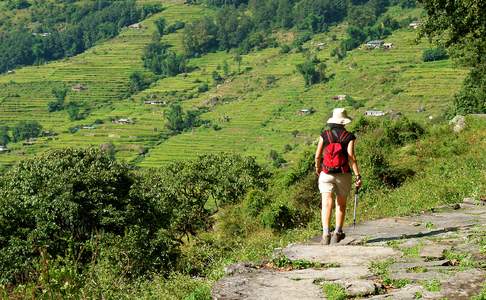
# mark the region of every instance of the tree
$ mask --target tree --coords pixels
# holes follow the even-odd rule
[[[177,238],[172,235],[170,229],[173,214],[169,199],[160,199],[155,196],[149,197],[141,191],[146,191],[143,180],[132,173],[129,166],[115,161],[102,151],[94,149],[78,150],[67,149],[50,151],[35,158],[24,161],[6,173],[0,182],[0,282],[20,283],[31,278],[22,274],[37,274],[42,255],[53,262],[61,256],[64,265],[69,262],[76,266],[73,270],[82,271],[84,267],[101,261],[107,261],[114,273],[140,275],[147,271],[169,270],[177,256]]]
[[[172,131],[173,132],[181,132],[184,128],[184,113],[182,107],[179,103],[172,103],[166,111],[164,113],[165,118],[166,116],[167,121],[166,125],[168,129]]]
[[[447,59],[448,57],[448,55],[446,49],[442,47],[436,47],[438,48],[433,48],[425,49],[422,56],[424,62],[434,61]]]
[[[12,133],[13,141],[16,142],[29,139],[39,137],[42,131],[42,126],[36,121],[20,121],[17,125],[12,128]]]
[[[59,111],[63,109],[64,109],[64,102],[67,95],[68,90],[66,86],[62,86],[64,87],[56,87],[51,90],[52,95],[54,96],[56,100],[48,103],[48,111],[51,112]]]
[[[424,21],[421,32],[421,36],[426,36],[433,40],[436,44],[441,44],[448,48],[453,58],[463,65],[472,68],[465,81],[461,91],[456,95],[453,108],[453,113],[462,113],[467,112],[486,113],[486,105],[484,105],[484,95],[486,95],[486,55],[486,18],[482,17],[486,8],[486,2],[482,1],[458,0],[419,0],[423,5],[427,15]]]
[[[183,34],[183,43],[184,51],[187,56],[197,56],[201,54],[206,53],[217,48],[218,44],[217,39],[217,31],[218,29],[213,19],[209,17],[206,17],[202,19],[194,22],[185,26]]]
[[[129,78],[130,81],[130,85],[129,89],[132,94],[139,92],[144,90],[150,86],[151,82],[142,72],[136,71],[132,73],[131,74]]]
[[[297,70],[304,78],[305,83],[306,87],[310,86],[317,83],[324,82],[328,82],[329,78],[326,74],[327,65],[319,60],[315,57],[307,58],[305,62],[297,65]]]
[[[9,127],[7,126],[0,126],[0,144],[3,145],[7,145],[11,140],[9,133]]]
[[[277,10],[276,12],[277,24],[286,29],[291,28],[293,24],[292,6],[289,0],[279,0]]]
[[[234,57],[234,61],[237,63],[238,73],[240,73],[241,64],[242,60],[242,56],[238,53],[236,53]]]
[[[66,109],[70,120],[73,121],[84,119],[86,117],[85,113],[82,113],[81,111],[81,107],[82,109],[83,105],[77,102],[71,102],[67,105]]]
[[[158,75],[169,76],[174,76],[181,73],[185,72],[187,68],[186,66],[187,62],[185,57],[177,54],[170,50],[168,44],[155,41],[151,43],[145,48],[144,53],[142,58],[144,62],[144,66],[153,72]]]
[[[160,36],[164,35],[165,34],[166,24],[165,18],[161,17],[154,22],[156,26],[158,32]]]

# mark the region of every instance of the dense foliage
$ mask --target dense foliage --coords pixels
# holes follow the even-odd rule
[[[228,50],[232,48],[238,48],[240,52],[248,52],[254,49],[264,48],[275,43],[270,34],[273,29],[288,29],[294,27],[300,30],[306,30],[315,33],[325,31],[330,24],[337,23],[345,18],[347,10],[346,1],[333,1],[323,0],[315,1],[303,0],[297,1],[275,0],[267,0],[263,1],[250,1],[247,5],[236,7],[231,5],[247,4],[243,1],[210,1],[205,3],[222,7],[214,18],[207,17],[186,26],[184,30],[184,46],[186,55],[195,56],[214,50]]]
[[[424,62],[434,61],[447,59],[448,55],[446,49],[442,47],[435,47],[437,48],[433,48],[425,49],[423,52],[422,58]]]
[[[31,139],[40,136],[42,132],[42,126],[36,121],[21,121],[11,128],[12,136],[12,140],[15,142]],[[4,137],[8,137],[8,133],[5,129],[9,129],[6,127],[4,127],[4,133]]]
[[[466,66],[471,67],[471,71],[465,81],[462,90],[456,95],[453,109],[453,113],[465,114],[468,113],[486,113],[486,76],[486,37],[486,18],[484,18],[484,12],[486,9],[486,5],[485,1],[453,0],[420,0],[424,7],[428,15],[424,22],[422,29],[422,34],[434,39],[437,43],[442,44],[449,48],[453,56],[461,63]]]
[[[178,74],[182,73],[186,71],[186,60],[183,55],[177,54],[173,51],[169,49],[171,47],[167,44],[158,42],[159,41],[154,41],[145,48],[144,53],[142,58],[144,62],[144,66],[150,70],[154,73],[158,75],[167,76],[174,76]]]
[[[75,272],[84,272],[98,263],[109,262],[115,272],[129,277],[152,271],[168,272],[176,267],[175,263],[180,254],[179,247],[184,236],[194,233],[209,226],[211,211],[207,208],[209,203],[227,204],[235,202],[251,188],[265,188],[269,174],[256,164],[253,159],[229,155],[217,155],[203,156],[193,161],[174,163],[162,169],[145,172],[136,172],[126,165],[115,161],[110,155],[99,150],[76,150],[69,149],[48,152],[35,159],[24,161],[6,173],[0,182],[0,283],[20,283],[35,280],[40,275],[42,264],[51,258],[65,267],[74,267]]]
[[[323,82],[327,82],[329,80],[329,76],[326,73],[327,65],[323,62],[322,62],[316,57],[308,57],[304,63],[297,65],[297,71],[303,76],[306,87],[317,83]]]
[[[166,126],[169,131],[173,133],[179,133],[185,130],[200,126],[204,124],[209,124],[209,122],[200,119],[199,116],[206,111],[202,110],[189,110],[185,112],[184,111],[180,103],[172,103],[169,107],[164,114],[167,120]]]
[[[160,7],[156,8],[152,7],[145,9],[138,8],[134,0],[112,1],[98,0],[96,1],[83,1],[79,3],[68,1],[57,3],[38,1],[33,2],[33,6],[29,8],[31,12],[31,23],[39,24],[32,33],[30,23],[15,24],[10,27],[4,26],[0,31],[0,73],[19,66],[44,62],[78,54],[91,47],[100,40],[110,38],[118,34],[121,28],[139,21],[148,14],[160,11]],[[18,4],[12,9],[21,9]],[[9,1],[13,3],[19,3],[19,1]]]

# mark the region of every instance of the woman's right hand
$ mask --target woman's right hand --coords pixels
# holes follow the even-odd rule
[[[361,176],[358,175],[355,180],[355,184],[356,188],[358,188],[359,189],[362,185],[362,181]]]

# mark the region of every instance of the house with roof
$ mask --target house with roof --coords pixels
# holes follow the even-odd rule
[[[336,95],[332,97],[333,100],[340,101],[346,100],[347,95],[343,94],[339,95]]]
[[[0,145],[0,153],[10,152],[9,151],[9,150],[6,145]]]
[[[149,105],[166,105],[166,101],[158,100],[146,100],[145,99],[144,104]]]
[[[374,49],[383,47],[384,41],[382,40],[374,40],[367,42],[365,45],[367,49]]]
[[[72,91],[76,92],[80,92],[87,89],[87,87],[82,84],[77,84],[73,85],[71,89],[72,89]]]
[[[367,110],[369,111],[365,111],[364,115],[367,116],[382,116],[386,115],[386,113],[382,111],[376,110]]]
[[[409,28],[411,28],[415,30],[415,29],[419,29],[418,28],[421,24],[421,22],[417,21],[413,21],[415,22],[411,22],[409,25]]]
[[[143,27],[141,23],[137,23],[127,26],[132,29],[135,29],[140,30],[138,29],[143,29]]]
[[[118,119],[111,121],[115,124],[120,124],[125,125],[130,124],[134,124],[134,121],[132,119],[128,118],[121,118],[119,119]]]

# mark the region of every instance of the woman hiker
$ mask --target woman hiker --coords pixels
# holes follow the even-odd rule
[[[322,243],[326,245],[338,243],[346,237],[342,230],[345,217],[346,201],[351,189],[352,181],[351,169],[355,175],[355,185],[358,189],[362,185],[360,173],[356,159],[355,150],[355,143],[356,137],[345,129],[344,126],[352,121],[344,108],[335,108],[333,112],[332,116],[327,122],[330,129],[323,132],[320,137],[315,156],[315,164],[316,172],[319,177],[318,184],[319,189],[322,196],[322,222],[323,230]],[[334,199],[333,194],[336,194],[336,227],[333,234],[329,231],[331,215],[334,204]]]

